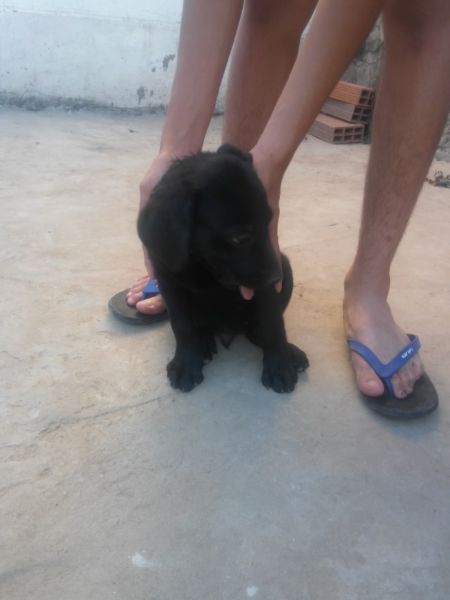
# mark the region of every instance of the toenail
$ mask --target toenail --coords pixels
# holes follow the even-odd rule
[[[375,379],[370,379],[366,381],[366,384],[375,389],[376,388],[378,387],[378,381]]]

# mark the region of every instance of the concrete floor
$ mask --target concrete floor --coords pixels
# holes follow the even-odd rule
[[[254,597],[258,600],[447,600],[450,596],[450,410],[449,406],[450,304],[450,191],[426,186],[393,270],[392,305],[403,326],[421,336],[424,359],[441,397],[440,411],[420,423],[392,423],[367,411],[355,391],[341,327],[342,280],[356,241],[367,146],[337,147],[309,138],[298,152],[286,178],[280,227],[282,247],[291,258],[297,283],[286,318],[290,338],[307,350],[312,365],[290,397],[266,391],[259,382],[261,365],[258,351],[240,339],[205,369],[206,381],[188,396],[170,390],[164,367],[173,350],[172,334],[165,323],[150,329],[131,328],[112,319],[106,308],[108,297],[142,273],[141,255],[135,232],[137,185],[157,147],[162,118],[4,110],[0,115],[2,157],[0,161],[1,226],[0,433],[0,597],[10,600],[236,600]],[[220,121],[216,119],[208,138],[211,148],[218,144]],[[434,165],[448,171],[449,164]]]

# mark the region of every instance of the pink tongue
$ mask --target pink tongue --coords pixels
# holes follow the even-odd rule
[[[254,291],[253,289],[242,286],[240,286],[240,292],[242,296],[245,300],[250,300],[252,299],[254,295]]]

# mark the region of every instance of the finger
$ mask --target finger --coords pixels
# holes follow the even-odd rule
[[[278,216],[274,216],[270,224],[269,229],[269,233],[272,245],[276,254],[278,261],[281,267],[281,253],[278,240],[278,235],[277,231],[278,223]],[[281,293],[283,282],[281,278],[279,281],[275,283],[274,288],[277,293]]]

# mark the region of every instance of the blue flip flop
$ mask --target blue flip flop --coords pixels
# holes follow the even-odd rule
[[[368,406],[373,410],[389,418],[406,420],[418,418],[430,413],[437,408],[439,401],[437,393],[429,377],[425,374],[415,383],[413,392],[405,398],[399,399],[394,396],[391,379],[404,365],[408,363],[419,350],[421,345],[419,339],[416,335],[408,334],[410,341],[390,362],[384,363],[376,356],[372,350],[362,343],[352,338],[347,340],[350,350],[355,352],[363,358],[383,381],[385,388],[385,393],[380,396],[373,397],[362,394]]]
[[[168,314],[166,310],[160,313],[150,314],[145,314],[140,312],[133,306],[128,305],[127,298],[128,288],[116,294],[109,300],[108,304],[109,308],[115,317],[127,323],[137,325],[151,325],[158,322],[164,321],[168,319]],[[156,279],[150,279],[143,290],[143,300],[160,294],[160,291]]]

